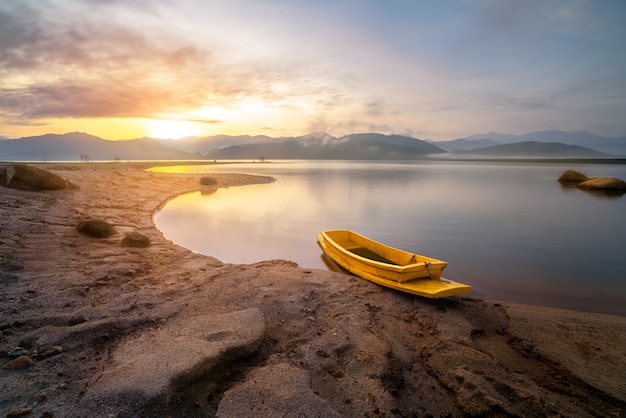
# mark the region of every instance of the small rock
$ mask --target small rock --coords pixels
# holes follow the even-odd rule
[[[14,359],[22,356],[27,354],[27,350],[21,347],[16,347],[7,354],[8,356],[9,357]]]
[[[146,236],[137,232],[128,232],[121,241],[121,245],[125,247],[131,247],[142,248],[149,247],[151,244],[150,239]]]
[[[218,181],[215,179],[211,177],[205,176],[200,179],[200,183],[203,185],[214,185],[218,184]]]
[[[3,367],[4,370],[14,370],[27,368],[32,367],[35,363],[31,357],[27,355],[23,355],[5,364]]]
[[[15,408],[9,411],[6,416],[7,418],[12,417],[18,417],[26,415],[31,413],[33,408],[31,407],[21,407],[19,408]]]
[[[564,183],[580,183],[589,180],[589,178],[585,175],[579,172],[572,170],[567,170],[559,177],[558,181]]]
[[[81,222],[77,225],[77,230],[81,233],[88,236],[96,238],[106,238],[116,233],[116,231],[113,226],[106,222],[102,220],[93,219]]]
[[[38,338],[32,336],[28,336],[24,338],[19,342],[19,347],[26,349],[30,349],[34,348],[37,342]]]
[[[81,324],[86,322],[86,320],[82,315],[78,315],[76,316],[70,317],[68,320],[68,326],[73,326]],[[86,292],[85,295],[86,297]]]

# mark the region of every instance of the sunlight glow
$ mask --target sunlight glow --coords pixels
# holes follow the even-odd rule
[[[165,139],[178,139],[189,136],[195,136],[200,134],[201,130],[197,128],[195,123],[182,120],[152,120],[148,122],[147,132],[147,136],[154,138]]]
[[[192,112],[192,116],[205,119],[218,120],[222,122],[239,122],[262,121],[269,116],[273,116],[276,112],[276,104],[250,98],[244,99],[237,98],[227,105],[205,107]]]
[[[307,121],[309,116],[317,113],[316,104],[308,98],[303,99],[294,97],[282,100],[266,100],[249,97],[236,97],[230,102],[217,105],[202,107],[189,113],[189,118],[206,121],[213,124],[213,130],[219,130],[220,134],[240,135],[245,134],[253,135],[258,134],[287,135],[307,134],[306,124],[303,128],[303,121]]]

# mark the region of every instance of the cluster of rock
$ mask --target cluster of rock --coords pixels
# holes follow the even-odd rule
[[[86,220],[79,223],[76,228],[80,233],[93,238],[107,238],[117,233],[117,232],[114,226],[103,220],[95,219],[89,219],[91,220]],[[146,236],[138,232],[127,232],[120,242],[122,246],[129,247],[142,248],[149,247],[151,243],[150,239]]]
[[[36,365],[36,360],[40,361],[58,354],[63,351],[63,347],[56,345],[49,347],[40,346],[35,343],[36,339],[28,339],[21,340],[20,345],[5,354],[10,359],[7,363],[3,365],[2,370],[7,371],[12,371],[28,369]],[[33,410],[33,406],[23,406],[10,409],[6,415],[8,417],[14,417],[25,416],[31,414]],[[47,396],[47,391],[41,391],[38,395],[39,400],[44,400]],[[0,325],[0,329],[8,325],[4,323]]]
[[[562,183],[574,185],[579,188],[593,190],[601,190],[626,191],[626,183],[624,180],[617,178],[590,178],[579,172],[572,170],[567,170],[559,177],[558,181]]]
[[[6,187],[29,191],[58,190],[69,188],[78,188],[75,185],[62,177],[43,169],[30,165],[17,163],[8,165],[5,167],[0,166],[0,183]],[[114,227],[110,224],[103,220],[91,219],[79,223],[76,228],[82,234],[95,238],[107,238],[117,233]],[[150,238],[138,232],[127,232],[121,241],[121,245],[127,247],[134,247],[139,248],[151,246]],[[218,182],[208,176],[206,182],[201,184],[215,184]]]

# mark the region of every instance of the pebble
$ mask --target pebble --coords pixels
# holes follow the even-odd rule
[[[17,417],[26,415],[31,413],[33,408],[31,407],[22,407],[18,408],[15,408],[11,410],[7,413],[6,417]]]
[[[13,370],[22,369],[26,368],[31,367],[35,364],[34,360],[29,356],[23,355],[5,364],[2,368],[5,370]]]
[[[27,350],[21,347],[16,347],[8,353],[8,357],[15,359],[22,356],[27,354]]]

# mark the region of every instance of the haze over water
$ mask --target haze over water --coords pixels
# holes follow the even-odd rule
[[[556,180],[565,169],[575,169],[593,177],[626,177],[626,165],[587,165],[528,163],[418,162],[280,161],[282,162],[188,167],[191,172],[231,172],[269,175],[277,177],[276,183],[220,189],[210,194],[193,193],[173,199],[155,216],[155,223],[167,238],[196,252],[216,257],[226,263],[250,263],[273,259],[291,260],[306,268],[329,268],[316,241],[317,232],[327,229],[351,229],[392,246],[449,261],[443,276],[474,286],[470,296],[489,299],[626,315],[626,223],[622,221],[626,208],[626,197],[591,193],[561,186]]]

